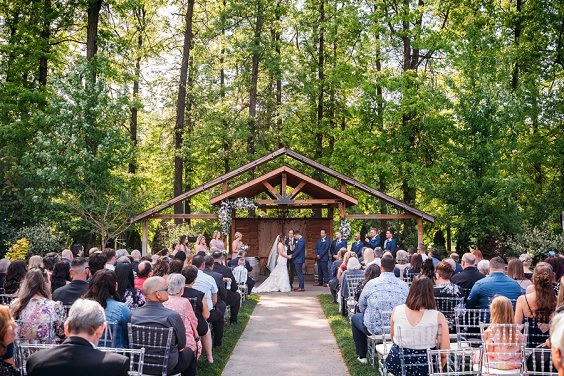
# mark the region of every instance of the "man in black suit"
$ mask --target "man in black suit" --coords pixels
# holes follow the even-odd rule
[[[222,276],[226,286],[226,294],[225,301],[226,305],[230,306],[230,324],[232,325],[237,324],[238,313],[241,305],[241,298],[238,292],[238,286],[232,271],[229,267],[224,266],[221,262],[224,254],[220,251],[215,251],[212,253],[213,263],[209,268]],[[206,259],[206,267],[209,265]]]
[[[245,258],[246,252],[244,251],[239,251],[239,257],[236,258],[229,261],[228,264],[229,267],[234,268],[238,266],[239,259],[241,258]],[[249,276],[247,278],[247,282],[248,294],[251,294],[253,288],[256,282],[254,279]],[[250,264],[246,259],[245,261],[245,267],[249,273],[253,271],[253,269],[250,265]]]
[[[80,258],[74,258],[71,263],[70,274],[72,280],[70,283],[55,290],[52,296],[53,300],[62,302],[65,305],[71,305],[86,292],[89,285],[87,281],[89,277],[89,271],[87,259],[79,257]]]
[[[477,270],[475,266],[476,258],[472,253],[465,253],[462,258],[462,265],[463,271],[454,275],[451,279],[451,282],[459,286],[464,289],[465,300],[468,296],[470,291],[476,282],[481,279],[485,277],[484,275]]]
[[[97,301],[78,299],[70,309],[68,318],[65,323],[64,327],[67,338],[61,345],[34,353],[27,359],[27,375],[32,376],[70,376],[74,375],[87,376],[127,376],[129,368],[129,359],[125,356],[108,352],[103,352],[95,348],[93,344],[98,342],[104,332],[106,325],[106,320],[104,310]]]

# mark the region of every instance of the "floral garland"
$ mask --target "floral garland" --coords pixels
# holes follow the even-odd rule
[[[340,223],[339,230],[339,231],[344,239],[348,239],[351,233],[351,227],[350,223],[347,218],[343,218]]]
[[[234,200],[228,200],[222,201],[218,210],[218,217],[221,229],[224,234],[229,234],[231,226],[232,218],[232,213],[234,209],[239,210],[245,209],[248,210],[255,210],[259,207],[252,199],[246,198],[238,198]]]

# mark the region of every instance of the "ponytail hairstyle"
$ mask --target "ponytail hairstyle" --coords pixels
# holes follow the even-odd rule
[[[533,282],[536,295],[537,309],[534,313],[534,317],[541,322],[548,323],[552,314],[553,314],[556,308],[556,295],[553,287],[554,277],[553,269],[551,265],[545,262],[539,262],[534,269],[533,276]]]

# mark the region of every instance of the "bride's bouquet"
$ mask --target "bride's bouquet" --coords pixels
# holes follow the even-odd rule
[[[240,249],[246,252],[247,250],[248,252],[249,246],[246,244],[241,244],[240,247]]]

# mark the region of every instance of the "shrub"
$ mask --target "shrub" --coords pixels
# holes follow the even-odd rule
[[[549,251],[561,252],[564,251],[564,234],[561,229],[556,230],[552,229],[547,221],[540,225],[521,232],[515,236],[507,240],[506,246],[512,250],[511,254],[515,256],[525,253],[530,254],[535,262],[545,259],[548,255]]]
[[[9,251],[4,256],[12,262],[18,260],[26,260],[30,249],[30,244],[28,240],[24,237],[19,239],[13,243],[10,247]]]
[[[64,247],[64,241],[63,236],[53,231],[48,226],[41,224],[22,228],[16,232],[13,241],[24,238],[29,242],[29,256],[34,255],[39,255],[43,256],[50,252],[60,252]]]

